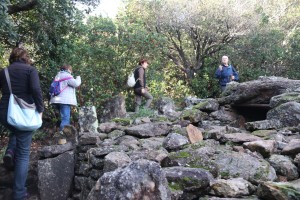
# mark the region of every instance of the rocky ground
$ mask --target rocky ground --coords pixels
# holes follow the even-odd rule
[[[300,200],[300,181],[299,177],[300,163],[300,114],[300,82],[276,77],[267,77],[254,81],[240,84],[236,83],[231,83],[220,99],[208,99],[186,98],[186,108],[180,112],[176,109],[173,101],[168,98],[162,98],[155,104],[156,114],[149,117],[136,117],[132,114],[124,112],[124,101],[120,98],[116,100],[119,106],[113,106],[110,101],[109,108],[103,113],[110,113],[108,117],[102,117],[106,122],[98,124],[94,109],[86,107],[82,110],[79,123],[81,127],[79,132],[71,126],[64,129],[68,143],[64,145],[54,145],[41,147],[36,155],[38,162],[32,163],[28,184],[36,189],[33,199],[51,200],[55,199],[98,200],[124,199],[129,200],[181,200],[206,200],[237,199]],[[9,195],[9,184],[12,174],[0,170],[1,176],[0,180],[1,192],[0,199],[6,199]],[[269,107],[263,117],[256,111],[262,108]],[[241,106],[248,109],[241,112],[237,109]],[[252,120],[256,117],[261,120]]]

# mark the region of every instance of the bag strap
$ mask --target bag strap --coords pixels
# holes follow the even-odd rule
[[[134,75],[136,71],[137,70],[142,67],[140,66],[141,67],[136,67],[132,72]],[[135,83],[137,83],[137,81],[141,78],[137,78],[139,79],[136,79]]]
[[[72,77],[67,77],[65,78],[59,79],[58,82],[60,82],[74,78]]]
[[[8,68],[6,68],[4,69],[7,82],[10,93],[12,94],[12,90],[10,78],[8,70]]]

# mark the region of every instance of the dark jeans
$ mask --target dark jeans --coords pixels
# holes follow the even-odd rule
[[[10,130],[9,140],[8,145],[6,151],[9,150],[13,151],[14,155],[15,162],[14,167],[14,175],[13,196],[14,200],[21,200],[25,199],[26,195],[26,190],[27,190],[25,186],[28,172],[29,158],[33,131],[21,131],[16,129],[8,124],[6,119],[7,115],[7,110],[5,109],[0,109],[0,123],[6,127]]]
[[[139,89],[135,89],[135,112],[138,112],[139,110],[140,105],[141,107],[142,101],[142,97],[146,98],[146,100],[147,100],[145,105],[144,108],[149,108],[150,105],[153,99],[153,96],[146,90],[145,89],[145,93],[141,93],[141,90]]]
[[[59,104],[59,107],[61,118],[60,131],[62,131],[65,125],[70,125],[70,118],[71,106],[67,104]]]

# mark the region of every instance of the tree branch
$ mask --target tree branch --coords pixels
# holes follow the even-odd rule
[[[7,14],[8,13],[10,15],[20,12],[27,11],[34,9],[37,4],[38,4],[38,0],[29,0],[28,2],[24,3],[17,4],[13,5],[9,5],[8,8]]]

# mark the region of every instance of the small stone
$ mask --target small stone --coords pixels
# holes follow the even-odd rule
[[[112,152],[105,156],[103,172],[107,172],[113,171],[120,167],[124,166],[129,163],[131,162],[131,160],[128,155],[122,152]]]
[[[117,124],[114,122],[107,122],[105,123],[101,123],[98,128],[98,132],[107,133],[111,132],[111,131],[116,129],[117,128]]]
[[[115,130],[113,131],[108,134],[108,138],[112,139],[113,140],[114,140],[120,137],[125,135],[125,132],[123,131],[117,130]]]
[[[68,151],[73,150],[74,147],[73,147],[72,143],[68,142],[68,143],[60,145],[45,146],[40,150],[39,151],[39,156],[42,158],[48,158],[56,156]]]
[[[300,139],[292,139],[287,145],[287,146],[283,148],[282,153],[282,154],[287,155],[295,155],[299,153],[300,153]]]
[[[254,191],[254,187],[251,183],[247,181],[242,178],[232,178],[234,179],[225,180],[221,179],[213,181],[212,185],[211,183],[212,194],[217,196],[226,197],[236,198],[238,197],[247,196],[251,195]]]
[[[170,133],[165,139],[163,143],[163,147],[167,149],[168,150],[174,150],[184,148],[182,147],[190,142],[188,140],[187,137],[181,135],[176,133]]]
[[[275,151],[276,143],[274,140],[258,140],[260,141],[247,142],[243,144],[244,148],[246,148],[252,151],[256,151],[258,152],[265,157],[268,157]]]
[[[186,127],[186,128],[188,135],[189,140],[192,144],[195,143],[199,142],[203,140],[203,136],[201,131],[196,127],[191,124]]]
[[[269,163],[273,166],[275,170],[278,175],[286,176],[288,181],[294,180],[299,178],[298,170],[296,166],[295,166],[290,158],[286,156],[281,155],[277,155],[273,154],[269,159]]]

